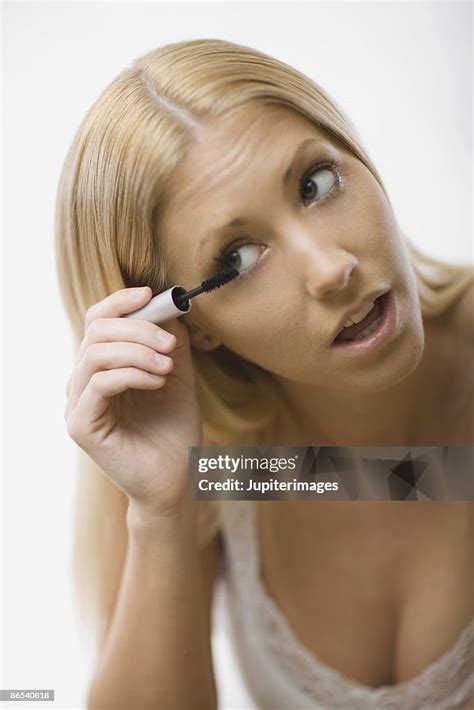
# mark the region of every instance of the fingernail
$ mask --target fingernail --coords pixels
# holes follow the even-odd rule
[[[167,332],[165,331],[159,330],[161,331],[157,331],[157,337],[159,342],[164,346],[170,346],[175,344],[176,340],[177,340],[175,335]]]

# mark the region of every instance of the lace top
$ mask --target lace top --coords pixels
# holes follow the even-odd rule
[[[452,648],[412,679],[395,685],[372,688],[352,680],[319,660],[313,652],[301,643],[278,606],[269,595],[260,575],[260,569],[255,501],[222,501],[221,529],[225,548],[224,593],[229,622],[229,633],[244,680],[258,707],[262,710],[365,710],[373,709],[410,710],[455,710],[462,707],[474,693],[474,617],[458,638]]]

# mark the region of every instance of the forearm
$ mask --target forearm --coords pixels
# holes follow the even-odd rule
[[[114,709],[137,707],[143,710],[210,710],[217,706],[209,633],[205,627],[204,602],[196,535],[195,510],[189,506],[181,517],[167,518],[152,521],[136,515],[128,516],[129,543],[122,581],[114,614],[105,645],[89,691],[88,710]]]

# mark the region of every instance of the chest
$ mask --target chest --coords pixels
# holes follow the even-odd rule
[[[413,678],[452,647],[474,614],[474,534],[474,504],[470,502],[398,502],[384,501],[358,502],[281,501],[257,503],[258,539],[262,580],[268,592],[285,615],[300,641],[317,655],[320,660],[350,678],[371,687],[394,684]]]

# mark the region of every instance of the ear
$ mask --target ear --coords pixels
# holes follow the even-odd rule
[[[216,338],[210,335],[200,328],[194,325],[187,323],[191,345],[198,350],[207,351],[211,351],[219,347],[222,343]]]

